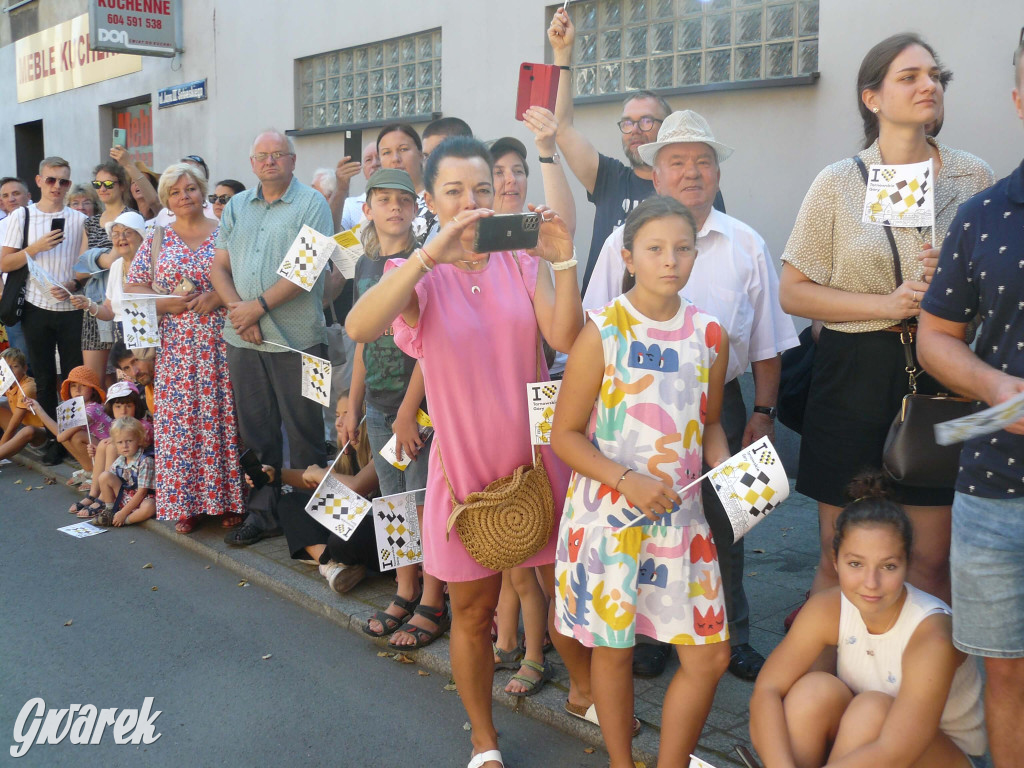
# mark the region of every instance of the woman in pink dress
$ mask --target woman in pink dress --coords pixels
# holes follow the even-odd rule
[[[544,217],[538,247],[531,252],[475,254],[471,250],[477,219],[493,214],[492,159],[483,144],[467,137],[452,137],[430,154],[425,170],[426,201],[440,222],[440,234],[407,260],[390,262],[384,278],[361,298],[349,313],[346,325],[350,338],[370,342],[393,323],[397,346],[420,361],[435,435],[430,458],[423,526],[424,569],[448,583],[453,615],[450,652],[455,680],[472,726],[472,768],[499,768],[502,764],[491,714],[491,691],[494,669],[490,629],[501,585],[501,575],[474,562],[455,533],[446,539],[446,521],[452,509],[445,471],[459,500],[532,460],[526,384],[538,380],[538,330],[554,349],[567,352],[583,325],[571,237],[560,217],[542,206],[535,209]],[[545,590],[553,591],[555,535],[568,481],[568,469],[545,447],[542,456],[551,482],[557,519],[549,542],[522,566],[539,566]],[[539,380],[548,380],[547,366],[541,363]],[[441,469],[437,450],[443,451],[445,473]],[[555,265],[553,273],[541,260]]]

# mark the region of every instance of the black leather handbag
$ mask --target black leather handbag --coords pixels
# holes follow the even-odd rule
[[[936,424],[971,414],[977,410],[977,403],[969,399],[949,394],[927,395],[917,393],[917,379],[918,371],[913,346],[916,329],[904,318],[900,335],[908,377],[909,392],[903,399],[901,408],[890,426],[883,448],[883,468],[896,481],[908,486],[938,488],[953,488],[959,469],[959,460],[962,443],[942,447],[936,442],[934,428]],[[884,226],[892,254],[896,286],[902,285],[903,279],[897,245],[890,227]],[[860,158],[855,157],[858,166],[867,184],[867,170]]]
[[[23,313],[29,271],[26,264],[19,268],[7,273],[0,297],[0,323],[8,327],[17,325],[21,320]],[[25,213],[22,248],[26,248],[28,244],[29,212],[25,207]]]

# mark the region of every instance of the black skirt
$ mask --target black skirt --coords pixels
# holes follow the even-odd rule
[[[841,507],[850,501],[846,488],[854,477],[863,471],[881,469],[884,440],[909,388],[900,333],[885,331],[854,333],[838,332],[825,328],[819,336],[804,420],[796,490],[819,502]],[[893,483],[895,501],[912,506],[940,506],[953,504],[953,489],[917,488]],[[937,381],[920,371],[917,377],[918,393],[933,394],[943,391]]]

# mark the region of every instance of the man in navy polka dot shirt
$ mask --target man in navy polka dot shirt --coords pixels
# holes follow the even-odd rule
[[[961,651],[984,657],[987,676],[985,705],[990,751],[996,768],[1024,767],[1024,632],[1024,421],[1023,417],[1005,429],[968,440],[963,447],[953,509],[951,554],[954,642]],[[921,305],[918,350],[922,366],[951,389],[995,406],[1024,392],[1024,162],[1014,172],[960,206],[944,243],[935,276]],[[1014,58],[1015,84],[1013,99],[1018,116],[1024,122],[1024,30]],[[974,351],[964,342],[967,323],[976,317],[983,321]]]

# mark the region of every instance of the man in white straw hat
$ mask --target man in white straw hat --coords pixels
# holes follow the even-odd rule
[[[642,159],[653,167],[653,181],[656,193],[673,197],[691,210],[698,226],[697,245],[698,255],[689,280],[680,294],[717,318],[729,334],[730,356],[721,418],[732,454],[765,435],[773,440],[775,409],[781,364],[779,354],[799,343],[792,320],[781,309],[778,299],[778,277],[764,239],[746,224],[713,208],[719,190],[720,164],[734,152],[732,148],[716,140],[707,121],[694,111],[674,111],[663,122],[656,141],[637,148]],[[754,680],[765,658],[749,645],[749,613],[743,586],[743,540],[733,543],[731,526],[714,492],[704,493],[705,511],[720,551],[729,550],[729,557],[720,557],[732,653],[729,670],[742,679]],[[621,293],[624,269],[622,227],[617,227],[604,243],[582,305],[588,310],[599,308]],[[657,645],[638,645],[633,668],[640,675],[660,674],[669,651]],[[748,419],[739,384],[739,376],[752,366],[755,388],[753,413]]]

